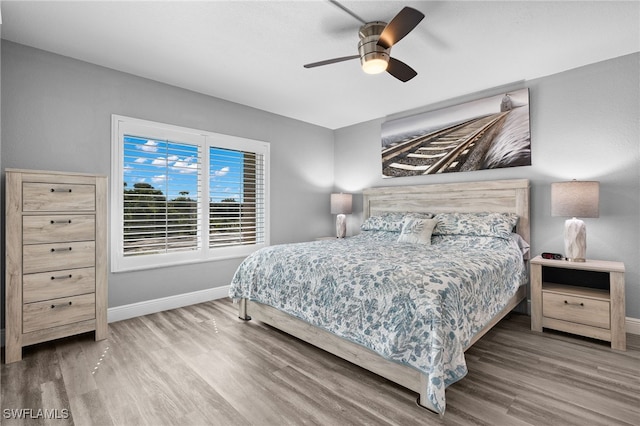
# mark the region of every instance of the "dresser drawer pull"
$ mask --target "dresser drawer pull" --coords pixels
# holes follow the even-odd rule
[[[52,304],[51,306],[51,310],[52,309],[56,308],[56,306],[67,306],[67,304],[62,305],[58,305]],[[68,301],[68,306],[71,306],[72,304],[71,300],[69,303]]]
[[[564,304],[567,305],[575,305],[583,307],[584,305],[584,303],[583,302],[577,303],[571,303],[566,300],[564,300]]]
[[[72,251],[72,247],[65,247],[61,248],[51,248],[51,252],[62,251]]]
[[[64,192],[71,193],[72,191],[72,189],[68,188],[70,189],[51,188],[50,191],[53,192]]]
[[[68,274],[70,275],[55,276],[51,276],[51,280],[55,280],[68,279],[72,278],[72,274]]]
[[[70,220],[51,220],[50,223],[53,224],[71,224],[72,222],[72,220],[68,219]]]

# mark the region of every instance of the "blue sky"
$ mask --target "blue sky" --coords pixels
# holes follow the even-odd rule
[[[194,197],[197,192],[198,178],[198,167],[199,147],[194,145],[125,135],[124,140],[124,181],[128,188],[133,188],[134,184],[140,182],[147,183],[160,190],[171,199],[181,196],[180,192],[189,192],[189,196]],[[212,201],[219,201],[225,198],[233,198],[240,201],[242,192],[243,166],[243,152],[216,148],[211,148],[209,165],[210,175],[210,197]]]

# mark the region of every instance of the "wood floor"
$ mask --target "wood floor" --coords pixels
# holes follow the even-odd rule
[[[467,352],[469,375],[447,389],[447,411],[443,419],[417,406],[416,394],[256,321],[242,322],[230,300],[224,299],[110,324],[109,339],[97,343],[90,334],[25,348],[23,362],[2,366],[2,424],[107,425],[386,425],[609,425],[640,424],[640,336],[628,335],[628,352],[613,352],[606,343],[552,332],[532,333],[528,316],[513,315],[500,323]],[[60,418],[68,410],[68,419],[8,419],[7,410],[31,408],[31,417],[37,417],[38,409],[54,409]]]

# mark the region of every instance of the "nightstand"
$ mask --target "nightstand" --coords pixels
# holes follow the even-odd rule
[[[546,259],[538,256],[531,260],[531,330],[540,332],[545,328],[553,329],[611,342],[611,348],[626,351],[624,264],[620,262],[593,260],[582,262]]]

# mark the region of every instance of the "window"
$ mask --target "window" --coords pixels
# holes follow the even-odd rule
[[[112,210],[111,218],[112,272],[244,256],[268,243],[268,177],[269,143],[113,115],[112,120]]]

